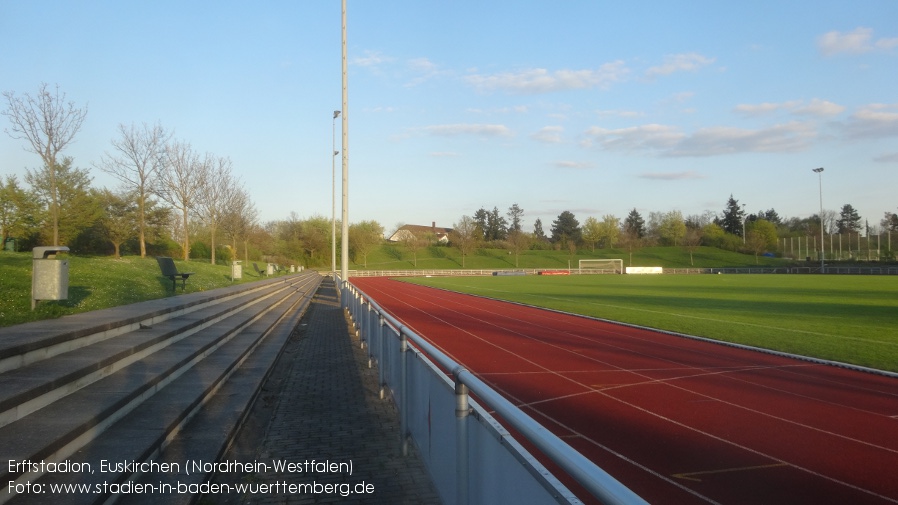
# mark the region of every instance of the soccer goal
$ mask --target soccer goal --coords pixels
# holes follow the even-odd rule
[[[581,259],[579,262],[579,274],[620,274],[624,273],[623,264],[623,259]]]

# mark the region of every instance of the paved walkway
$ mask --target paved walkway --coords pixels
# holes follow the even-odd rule
[[[401,456],[398,413],[392,401],[378,399],[377,369],[368,369],[366,352],[360,348],[358,338],[350,335],[332,280],[325,279],[295,335],[291,338],[234,446],[224,459],[241,462],[280,462],[297,464],[293,472],[287,471],[252,474],[226,474],[219,482],[243,482],[257,484],[311,484],[316,486],[310,494],[308,487],[297,493],[275,492],[226,497],[219,495],[201,503],[223,503],[227,497],[229,503],[258,504],[356,503],[373,504],[438,504],[439,500],[426,469],[412,446],[409,456]]]

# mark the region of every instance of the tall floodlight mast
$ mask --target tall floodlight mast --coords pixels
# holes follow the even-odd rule
[[[341,276],[342,282],[348,282],[349,244],[348,217],[348,103],[347,72],[346,11],[346,0],[342,0],[342,125],[342,205]]]
[[[824,227],[823,214],[822,191],[822,173],[825,169],[822,167],[813,169],[813,172],[817,173],[819,181],[820,205],[820,222],[821,236],[820,249],[821,273],[825,273],[824,254]]]
[[[336,229],[335,225],[336,217],[335,175],[335,158],[339,153],[335,147],[335,123],[337,118],[341,113],[341,111],[333,111],[332,132],[332,231],[332,252],[331,256],[332,262],[332,267],[331,274],[336,283]]]

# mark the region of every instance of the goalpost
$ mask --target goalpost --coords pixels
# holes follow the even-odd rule
[[[581,259],[579,262],[579,274],[624,274],[623,260],[621,259]]]

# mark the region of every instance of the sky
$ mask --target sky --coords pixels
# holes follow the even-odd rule
[[[646,219],[650,212],[722,213],[731,194],[750,213],[774,209],[783,217],[810,217],[823,209],[837,211],[849,203],[873,226],[898,207],[898,3],[893,0],[631,1],[456,0],[451,2],[347,0],[349,222],[376,220],[390,233],[400,224],[450,226],[481,208],[505,211],[516,202],[523,210],[525,231],[539,218],[547,232],[560,213],[570,210],[581,223],[588,217],[625,216],[635,207]],[[341,109],[341,9],[339,1],[0,1],[0,91],[35,95],[42,82],[58,87],[68,100],[89,110],[81,130],[63,154],[74,157],[75,167],[90,168],[94,186],[116,188],[117,181],[96,168],[121,125],[160,124],[198,151],[231,158],[235,173],[253,197],[261,221],[332,215],[332,161],[336,161],[337,213],[340,217],[341,156],[331,157],[334,141],[339,151],[341,120],[333,121],[333,111]],[[23,175],[41,164],[38,156],[25,150],[25,142],[0,133],[0,174]],[[0,116],[0,130],[10,128],[6,116]]]

